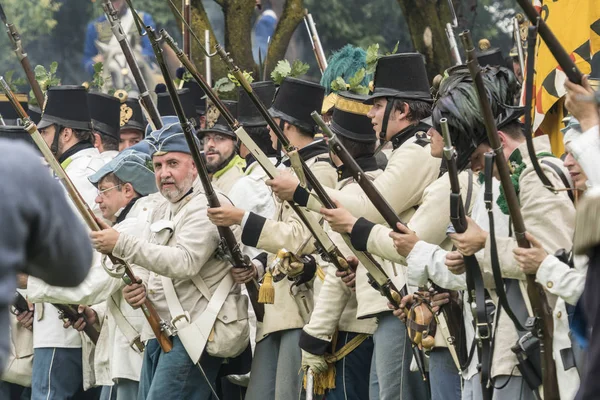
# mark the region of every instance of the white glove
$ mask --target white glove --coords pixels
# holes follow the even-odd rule
[[[302,365],[303,369],[308,368],[312,370],[315,375],[326,372],[328,368],[328,365],[323,355],[315,355],[304,350],[302,350]]]

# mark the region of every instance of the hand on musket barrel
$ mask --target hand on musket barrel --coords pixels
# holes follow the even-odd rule
[[[294,194],[300,182],[297,177],[288,171],[282,171],[272,179],[267,180],[265,183],[270,186],[274,194],[282,201],[293,201]]]
[[[94,231],[90,232],[90,236],[92,243],[93,247],[99,252],[103,254],[111,255],[117,242],[119,238],[120,234],[117,230],[108,226],[105,222],[98,218],[96,220],[101,229],[100,231]]]
[[[588,98],[594,94],[594,90],[591,86],[587,75],[583,77],[581,86],[568,80],[565,83],[565,87],[567,91],[565,106],[569,111],[581,124],[582,132],[585,132],[594,126],[600,124],[600,119],[598,113],[598,105],[594,102],[587,101],[586,98]]]
[[[416,244],[419,240],[419,239],[415,232],[410,229],[406,226],[400,223],[397,223],[398,232],[392,231],[389,233],[389,237],[393,239],[394,246],[398,254],[404,257],[408,257],[408,256]]]
[[[80,316],[76,321],[72,321],[69,319],[64,319],[63,326],[66,329],[72,326],[76,330],[81,332],[85,329],[88,324],[93,325],[98,322],[98,316],[95,310],[88,306],[84,305],[79,305],[77,311]]]

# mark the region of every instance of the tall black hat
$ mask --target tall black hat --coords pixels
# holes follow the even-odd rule
[[[424,58],[420,53],[402,53],[381,57],[378,61],[374,78],[374,90],[367,98],[366,103],[372,104],[375,98],[386,97],[398,98],[408,100],[419,100],[431,103],[433,101],[430,92],[430,87],[427,75]]]
[[[198,131],[197,136],[201,139],[208,133],[215,133],[224,134],[236,138],[235,133],[231,129],[226,120],[214,105],[210,105],[207,111],[206,129],[200,130]],[[228,110],[229,110],[234,117],[237,115],[238,109],[238,102],[234,101],[224,100],[223,102]]]
[[[94,130],[118,140],[119,138],[120,124],[120,102],[118,98],[99,92],[88,92],[88,102],[90,109],[91,120],[92,120]]]
[[[0,125],[0,138],[8,139],[13,140],[19,140],[27,143],[33,147],[37,150],[37,146],[35,144],[31,135],[22,126]]]
[[[157,106],[159,113],[162,117],[167,116],[176,116],[174,108],[169,94],[166,90],[166,88],[163,83],[156,86],[157,102]],[[191,92],[188,88],[178,89],[177,92],[185,114],[186,118],[194,120],[196,126],[199,126],[194,103]]]
[[[28,108],[28,115],[34,124],[35,123],[36,125],[40,122],[42,113],[41,109],[37,106],[29,105]]]
[[[0,115],[4,121],[5,125],[16,125],[16,122],[19,116],[12,106],[5,94],[0,94]],[[21,105],[25,109],[27,109],[28,103],[28,99],[27,94],[15,94],[16,99]]]
[[[498,48],[492,48],[490,43],[488,39],[483,39],[478,42],[479,47],[479,51],[477,53],[477,57],[478,61],[481,66],[505,66],[505,59],[500,49]]]
[[[199,115],[204,115],[206,112],[206,95],[198,83],[194,81],[188,81],[184,83],[183,88],[189,89],[191,93],[191,97],[195,108],[196,113]]]
[[[88,104],[88,97],[86,89],[82,86],[65,85],[61,86],[50,87],[46,93],[47,99],[42,118],[38,126],[40,130],[53,124],[57,124],[74,129],[81,130],[91,130],[91,119]]]
[[[141,107],[137,98],[129,98],[125,101],[120,104],[120,130],[128,129],[139,130],[144,134],[147,123],[146,119]]]
[[[356,142],[365,143],[374,143],[377,139],[377,137],[370,119],[366,116],[370,109],[370,106],[366,105],[361,102],[351,98],[343,93],[339,93],[339,96],[334,107],[330,128],[336,135],[342,136]]]
[[[241,125],[245,127],[253,127],[266,126],[267,122],[260,113],[244,89],[240,87],[238,90],[239,97],[237,118]],[[273,81],[252,82],[251,86],[254,92],[268,110],[271,105],[276,91],[276,87]]]
[[[283,81],[276,93],[273,104],[269,110],[270,114],[275,118],[279,118],[293,125],[297,126],[310,133],[315,134],[317,129],[314,121],[311,116],[312,111],[321,111],[325,88],[318,84],[295,78],[286,77]]]

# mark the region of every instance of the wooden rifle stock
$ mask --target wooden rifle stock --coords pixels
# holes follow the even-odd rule
[[[520,208],[518,196],[512,183],[510,170],[503,152],[503,148],[499,138],[494,116],[489,102],[481,73],[481,69],[476,57],[475,51],[469,31],[464,31],[461,35],[468,59],[467,64],[477,91],[481,110],[484,120],[489,142],[496,156],[495,162],[507,203],[514,230],[515,236],[519,247],[529,248],[530,244],[525,237],[526,228]],[[533,310],[535,321],[532,333],[540,339],[540,348],[542,369],[543,393],[546,400],[559,399],[559,394],[557,381],[556,368],[552,352],[553,330],[553,322],[552,311],[549,305],[543,288],[535,282],[535,275],[527,275],[527,291]]]
[[[517,2],[522,8],[525,14],[532,24],[538,26],[539,34],[558,63],[571,82],[578,84],[581,84],[583,76],[579,69],[543,19],[540,16],[533,5],[530,0],[517,0]],[[528,46],[535,46],[535,43],[529,43]]]
[[[82,217],[88,226],[93,231],[100,231],[101,229],[92,211],[89,207],[49,148],[39,132],[36,125],[32,122],[6,83],[4,78],[0,77],[0,84],[11,104],[19,116],[24,122],[24,129],[28,131],[37,146],[52,169],[66,189],[67,193]],[[147,298],[141,308],[163,350],[168,353],[172,347],[172,343],[169,337],[164,331],[165,324],[160,319],[158,314]],[[124,266],[125,274],[122,278],[126,284],[131,284],[136,281],[136,277],[128,264],[112,255],[108,255],[112,263],[116,265],[119,264]]]
[[[152,126],[156,129],[162,128],[162,121],[157,107],[152,98],[138,63],[133,53],[131,46],[123,29],[111,0],[103,0],[103,7],[106,17],[110,24],[114,35],[120,45],[130,70],[138,87],[139,95],[141,101],[152,122]]]
[[[15,291],[15,295],[11,308],[11,312],[16,315],[20,314],[20,313],[29,311],[29,306],[27,300],[17,291]]]
[[[152,27],[146,26],[145,28],[152,45],[159,66],[162,74],[176,114],[182,127],[186,141],[190,149],[192,157],[197,168],[199,178],[203,186],[209,206],[213,208],[217,208],[221,206],[218,196],[212,185],[208,170],[204,159],[201,154],[192,126],[185,114],[167,65],[164,59],[161,44],[166,30],[161,30],[161,35],[157,35]],[[253,268],[250,259],[242,253],[234,234],[230,227],[217,227],[221,241],[221,249],[228,258],[234,268]],[[264,305],[258,302],[258,282],[254,280],[246,285],[258,321],[262,321],[264,317]]]
[[[14,24],[8,22],[2,6],[0,4],[0,18],[6,26],[6,31],[11,42],[15,53],[25,73],[27,80],[29,83],[34,94],[34,96],[40,108],[43,109],[45,101],[44,100],[44,95],[39,84],[35,78],[35,74],[32,68],[27,55],[24,50],[21,37],[17,29]]]
[[[71,323],[75,323],[79,318],[83,318],[86,323],[86,325],[83,331],[96,346],[98,339],[99,335],[99,331],[95,328],[93,324],[88,323],[88,321],[85,315],[78,312],[78,305],[62,304],[51,304],[58,309],[60,317],[64,319],[68,319]]]

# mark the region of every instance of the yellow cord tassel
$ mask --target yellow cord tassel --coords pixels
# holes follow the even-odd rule
[[[328,370],[324,373],[318,374],[314,374],[314,387],[313,392],[317,395],[323,395],[327,390],[335,388],[336,370],[335,363],[332,364],[328,363]],[[307,381],[307,375],[305,372],[303,382],[304,386],[304,389],[306,389]]]
[[[264,304],[274,304],[275,296],[275,289],[273,285],[273,277],[271,271],[267,269],[266,275],[265,273],[264,279],[259,291],[258,302]]]

